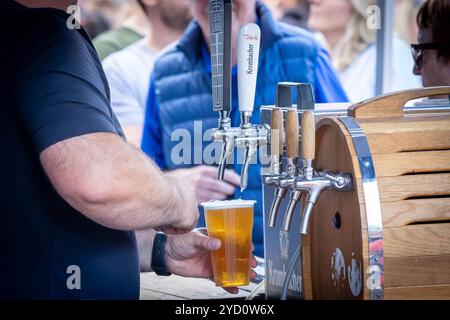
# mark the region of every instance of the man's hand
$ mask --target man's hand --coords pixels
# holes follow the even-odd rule
[[[189,184],[194,188],[197,204],[212,200],[224,200],[226,199],[235,192],[236,186],[240,186],[240,176],[232,170],[225,170],[224,181],[220,181],[217,179],[218,173],[218,167],[201,165],[192,168],[175,170],[166,172],[166,175],[183,181],[185,185]]]
[[[175,235],[169,235],[166,245],[166,255],[167,265],[170,272],[177,275],[187,277],[208,278],[212,278],[213,275],[210,257],[210,251],[217,250],[220,248],[221,244],[220,240],[209,237],[201,233],[200,230],[195,230],[191,232],[183,235],[173,236]],[[223,288],[229,292],[235,294],[239,291],[235,286],[230,288]],[[251,265],[252,268],[256,267],[257,265],[256,259],[252,256]],[[250,278],[256,278],[256,273],[252,270],[251,271]],[[203,228],[203,233],[206,231]]]

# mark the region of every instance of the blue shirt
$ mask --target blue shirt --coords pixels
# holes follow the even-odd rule
[[[164,170],[164,155],[162,146],[161,131],[159,120],[158,102],[155,89],[155,81],[152,76],[150,82],[149,94],[147,101],[146,111],[142,141],[142,150],[153,159]],[[314,89],[316,103],[347,102],[348,100],[346,94],[343,90],[335,71],[332,66],[330,58],[326,50],[321,49],[317,57],[315,72],[315,81],[316,85]],[[205,72],[211,74],[211,61],[210,56],[205,44],[203,42],[202,51],[202,58],[205,68]],[[237,95],[237,66],[233,66],[232,71],[232,77],[233,95]],[[232,109],[238,111],[238,106],[233,104]]]

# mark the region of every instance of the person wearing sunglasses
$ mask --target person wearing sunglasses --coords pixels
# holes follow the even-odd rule
[[[415,64],[413,74],[422,76],[422,82],[424,87],[441,86],[450,86],[450,80],[450,0],[426,0],[419,11],[417,18],[417,23],[419,28],[418,37],[418,44],[411,44]]]

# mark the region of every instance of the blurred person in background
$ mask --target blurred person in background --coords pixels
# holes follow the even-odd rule
[[[308,28],[309,4],[308,0],[280,0],[279,4],[282,14],[280,21],[285,22],[289,24],[304,28]]]
[[[81,24],[90,37],[92,39],[99,35],[100,34],[109,30],[110,29],[110,25],[106,18],[102,16],[99,12],[83,12],[82,15]]]
[[[420,9],[417,18],[417,23],[419,30],[417,39],[419,43],[412,45],[414,59],[415,61],[414,74],[422,76],[423,87],[440,86],[450,86],[450,0],[427,0]]]
[[[107,20],[110,25],[112,29],[118,28],[125,19],[128,14],[130,10],[131,5],[131,1],[125,0],[84,0],[78,2],[78,4],[82,10],[90,12],[98,12]]]
[[[157,162],[159,166],[169,174],[184,179],[186,183],[194,186],[198,203],[211,200],[222,200],[230,197],[256,200],[253,234],[257,255],[263,256],[263,231],[261,165],[250,165],[248,187],[243,193],[239,190],[241,165],[234,161],[233,169],[226,170],[224,181],[217,181],[217,166],[195,165],[199,155],[203,161],[203,153],[212,141],[205,141],[197,147],[192,137],[204,136],[207,130],[217,127],[218,114],[213,111],[212,103],[210,41],[208,0],[190,0],[190,7],[195,19],[188,27],[181,39],[166,50],[156,60],[151,79],[145,119],[142,146],[143,150]],[[239,29],[244,25],[251,22],[259,24],[261,31],[261,49],[254,111],[252,117],[253,123],[260,123],[260,105],[274,105],[278,81],[288,81],[313,84],[316,102],[346,102],[347,98],[330,61],[329,55],[316,40],[312,34],[303,29],[277,22],[266,5],[256,0],[233,0],[232,48],[232,104],[231,121],[233,126],[239,126],[240,116],[238,109],[237,74],[237,58],[236,47]],[[172,133],[178,129],[188,130],[191,137],[188,141],[193,152],[188,156],[188,163],[178,163],[173,159],[172,154],[180,140],[172,138]],[[201,133],[195,126],[196,121],[201,124]],[[220,148],[216,148],[216,152],[220,153]]]
[[[280,1],[282,0],[263,0],[263,3],[269,8],[272,13],[273,17],[277,20],[281,19],[282,13],[280,6]]]
[[[180,37],[191,19],[191,15],[186,0],[139,0],[149,21],[149,35],[124,49],[108,56],[102,63],[109,83],[111,95],[111,106],[123,128],[128,140],[136,145],[140,146],[146,101],[148,93],[150,77],[153,66],[154,60],[159,51]]]
[[[370,30],[367,25],[368,7],[376,4],[377,0],[309,0],[311,4],[309,20],[309,27],[313,30],[320,32],[324,37],[328,46],[334,65],[338,69],[342,83],[351,101],[358,102],[375,96],[376,76],[376,46],[375,41],[376,29]],[[392,55],[392,68],[390,72],[391,84],[387,91],[395,91],[420,87],[420,78],[410,74],[414,63],[407,43],[394,36]]]
[[[102,60],[111,54],[120,50],[144,38],[149,32],[150,28],[147,16],[144,11],[141,3],[136,0],[108,0],[92,1],[92,0],[83,5],[87,7],[93,6],[92,11],[99,11],[110,23],[111,29],[97,36],[93,41],[96,50],[101,60]]]
[[[264,2],[271,10],[274,16],[278,21],[285,22],[292,25],[304,28],[308,28],[307,23],[309,11],[309,4],[308,0],[264,0]]]
[[[419,9],[424,1],[425,0],[396,0],[395,13],[395,31],[398,37],[405,41],[407,43],[415,42],[417,38],[417,34],[418,30],[416,20]]]

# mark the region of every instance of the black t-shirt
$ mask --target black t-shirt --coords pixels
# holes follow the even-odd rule
[[[83,30],[70,30],[66,24],[69,16],[65,12],[54,9],[29,9],[9,0],[1,0],[0,5],[0,38],[2,42],[0,53],[0,140],[1,154],[0,177],[0,298],[75,299],[137,299],[139,295],[139,264],[134,232],[118,231],[106,228],[90,220],[74,209],[57,194],[41,166],[39,156],[44,149],[64,139],[96,132],[109,132],[123,136],[122,130],[110,108],[108,85],[99,60],[89,38]]]

